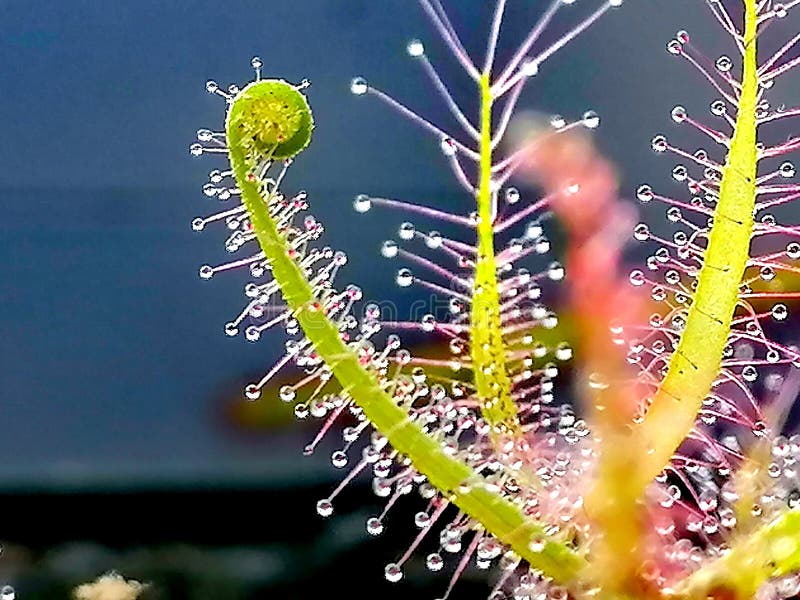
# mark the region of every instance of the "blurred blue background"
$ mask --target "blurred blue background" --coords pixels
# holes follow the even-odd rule
[[[469,199],[460,194],[434,141],[374,100],[349,95],[349,79],[358,74],[447,128],[456,129],[418,64],[404,54],[405,43],[414,36],[424,39],[429,56],[468,110],[473,90],[431,30],[416,2],[403,0],[0,0],[0,117],[2,121],[0,215],[0,490],[9,498],[62,493],[93,494],[222,489],[288,490],[330,486],[336,479],[325,452],[305,460],[299,451],[314,431],[277,419],[271,427],[245,428],[234,416],[244,383],[261,374],[279,354],[280,334],[254,344],[224,337],[222,325],[241,309],[244,275],[234,274],[203,282],[197,276],[198,265],[226,260],[219,235],[192,233],[190,219],[217,209],[199,190],[215,161],[190,158],[187,149],[199,127],[220,128],[224,103],[203,90],[206,79],[242,83],[251,78],[250,57],[262,56],[265,75],[313,82],[308,94],[318,122],[313,143],[292,168],[286,187],[308,190],[314,213],[327,227],[325,242],[350,253],[344,279],[364,286],[366,298],[390,298],[402,305],[414,297],[395,288],[392,270],[377,255],[381,240],[392,236],[401,217],[388,212],[356,216],[351,209],[353,195],[366,192],[469,211]],[[596,139],[619,167],[624,192],[630,197],[639,182],[663,183],[672,164],[651,156],[648,140],[659,131],[673,134],[668,112],[676,103],[704,112],[713,98],[697,75],[663,50],[678,28],[686,28],[712,58],[729,49],[700,0],[628,0],[545,65],[528,87],[520,106],[574,118],[591,107],[603,117]],[[484,0],[445,1],[469,51],[482,54],[492,2]],[[547,3],[510,0],[499,56],[507,58]],[[562,10],[548,39],[598,6],[601,0],[582,0]],[[314,521],[311,494],[299,505],[297,519]],[[271,509],[268,494],[261,497],[261,519]],[[774,98],[797,96],[797,88],[785,87]],[[385,560],[396,554],[402,541],[390,546]],[[44,513],[65,503],[41,504]],[[278,402],[264,398],[265,412]],[[75,536],[66,529],[58,543]]]

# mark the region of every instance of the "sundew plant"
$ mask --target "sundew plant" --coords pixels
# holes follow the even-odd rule
[[[246,305],[224,330],[256,342],[272,327],[287,333],[284,356],[244,390],[247,400],[258,400],[270,380],[284,368],[301,374],[278,392],[300,419],[321,419],[321,433],[305,450],[312,453],[322,435],[341,419],[344,445],[331,456],[334,467],[348,470],[340,485],[316,505],[319,516],[330,517],[338,494],[354,478],[368,474],[386,509],[366,522],[367,532],[379,536],[387,525],[387,513],[404,496],[421,496],[408,549],[385,567],[386,580],[400,582],[405,562],[418,550],[431,571],[446,570],[443,599],[470,565],[494,571],[491,599],[642,598],[787,598],[800,594],[800,438],[781,431],[800,386],[800,354],[781,322],[788,320],[800,266],[800,229],[783,209],[800,195],[789,155],[800,143],[786,131],[800,110],[769,104],[770,89],[800,62],[792,57],[800,38],[770,40],[772,21],[787,18],[800,0],[705,0],[731,50],[728,56],[708,57],[680,30],[666,48],[709,85],[709,122],[676,105],[671,120],[697,131],[699,150],[681,149],[662,134],[652,139],[652,150],[677,158],[671,174],[683,192],[660,192],[645,184],[635,192],[640,202],[663,205],[676,231],[668,238],[636,220],[634,206],[618,199],[614,170],[593,148],[587,132],[601,123],[596,113],[532,122],[513,118],[522,88],[546,73],[559,49],[623,2],[619,0],[557,0],[543,4],[541,15],[505,65],[495,64],[507,1],[497,0],[482,59],[468,55],[439,0],[419,0],[441,42],[471,81],[479,109],[476,115],[462,110],[419,39],[407,45],[461,128],[447,132],[359,76],[351,81],[351,93],[376,99],[430,133],[473,208],[463,215],[377,194],[357,195],[354,210],[395,209],[425,221],[440,221],[444,232],[419,230],[410,220],[399,225],[398,241],[385,241],[380,254],[398,263],[397,285],[422,287],[447,303],[447,314],[429,314],[412,321],[391,320],[354,285],[338,288],[333,281],[347,261],[346,254],[316,245],[324,226],[308,213],[308,196],[285,185],[292,161],[310,143],[314,124],[305,87],[261,76],[262,62],[253,58],[256,80],[242,87],[207,82],[207,90],[225,99],[225,130],[200,129],[192,155],[219,154],[228,162],[211,172],[203,192],[233,207],[192,222],[196,231],[221,221],[229,230],[224,247],[245,257],[199,270],[203,280],[233,268],[248,268],[254,280],[245,286]],[[569,242],[565,255],[541,270],[526,268],[533,256],[551,253],[545,232],[550,214],[558,218]],[[575,333],[574,344],[548,342],[560,318],[545,303],[543,287],[559,287]],[[620,255],[630,233],[653,252],[641,267],[625,274]],[[565,360],[576,363],[575,408],[554,386]],[[404,334],[427,332],[450,356],[405,348]],[[513,185],[514,177],[534,184],[541,194],[529,198]]]

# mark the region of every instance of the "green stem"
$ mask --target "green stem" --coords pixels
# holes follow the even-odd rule
[[[489,73],[480,78],[481,115],[480,134],[480,179],[476,198],[478,211],[477,236],[477,259],[472,300],[470,340],[475,383],[483,416],[492,427],[495,434],[501,436],[513,436],[520,432],[515,403],[511,397],[511,384],[506,365],[505,356],[506,351],[502,336],[497,267],[494,250],[494,239],[492,205],[496,193],[493,189],[492,174],[492,115],[493,99]]]
[[[376,429],[383,434],[400,454],[409,458],[417,470],[450,501],[532,565],[563,584],[569,585],[584,566],[584,559],[564,543],[547,537],[542,526],[524,515],[520,508],[499,494],[486,489],[482,484],[483,478],[465,463],[446,453],[439,442],[426,434],[382,388],[374,375],[361,366],[356,355],[341,338],[339,330],[324,314],[311,286],[297,263],[287,252],[287,243],[269,214],[268,200],[261,196],[261,184],[247,175],[250,169],[244,148],[253,149],[248,134],[243,138],[242,131],[252,132],[254,126],[241,127],[248,115],[238,102],[251,91],[246,87],[229,110],[226,126],[232,168],[259,243],[270,265],[272,274],[279,285],[284,299],[316,351],[332,370],[335,377],[364,413]],[[541,540],[544,545],[536,544],[532,550],[532,540]]]
[[[759,91],[757,68],[757,17],[756,0],[743,0],[745,7],[745,48],[742,87],[735,129],[721,183],[718,205],[693,300],[679,345],[672,357],[667,374],[654,398],[645,420],[638,430],[646,453],[637,467],[637,486],[641,489],[659,473],[694,426],[697,414],[719,372],[739,295],[739,288],[748,260],[755,202],[757,163],[757,130],[756,109]]]

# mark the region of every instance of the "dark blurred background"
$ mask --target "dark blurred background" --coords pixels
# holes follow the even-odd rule
[[[472,88],[437,40],[416,2],[403,0],[0,0],[0,113],[3,142],[0,146],[0,499],[1,583],[13,584],[20,599],[66,597],[69,587],[112,569],[153,583],[157,597],[202,599],[315,598],[324,593],[354,598],[440,596],[447,582],[412,562],[401,585],[383,582],[383,565],[400,555],[411,538],[410,518],[419,507],[412,499],[400,504],[379,540],[368,539],[363,523],[378,507],[363,481],[342,496],[332,520],[318,519],[314,506],[340,479],[328,460],[338,433],[311,458],[300,454],[317,425],[295,423],[284,405],[268,396],[243,408],[241,386],[262,374],[279,354],[282,337],[269,335],[257,345],[223,336],[222,325],[241,309],[244,273],[199,280],[197,266],[226,260],[219,235],[192,233],[189,222],[218,208],[199,192],[208,172],[220,163],[188,156],[198,127],[220,128],[224,103],[203,91],[206,79],[242,83],[251,78],[250,57],[262,56],[265,75],[313,82],[308,94],[318,122],[313,145],[292,168],[286,187],[308,190],[314,214],[327,225],[325,242],[350,253],[344,281],[359,282],[369,299],[393,299],[401,308],[413,300],[414,292],[399,291],[377,251],[382,240],[393,235],[401,216],[373,211],[356,222],[351,197],[366,191],[468,212],[470,200],[458,192],[436,142],[373,100],[349,95],[349,79],[359,74],[445,127],[456,128],[418,65],[404,54],[406,41],[418,36],[458,99],[471,110]],[[628,0],[544,66],[529,86],[520,106],[574,118],[590,107],[603,116],[596,140],[620,168],[623,192],[630,197],[639,182],[663,183],[672,165],[649,152],[650,137],[673,129],[668,112],[677,102],[704,111],[713,97],[694,73],[663,50],[677,29],[685,28],[712,57],[730,49],[700,0]],[[492,3],[487,0],[445,1],[468,49],[482,55]],[[499,57],[505,59],[548,3],[510,0]],[[548,39],[598,6],[601,0],[582,0],[562,10]],[[480,597],[486,589],[482,573],[470,573],[454,597]],[[777,92],[796,98],[796,85]]]

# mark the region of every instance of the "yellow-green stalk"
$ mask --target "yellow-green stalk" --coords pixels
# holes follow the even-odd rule
[[[698,276],[698,284],[680,342],[671,360],[668,372],[655,396],[645,419],[637,431],[644,453],[636,468],[636,486],[643,489],[664,467],[695,424],[696,417],[718,374],[738,300],[739,288],[749,257],[755,203],[758,154],[756,110],[759,92],[757,56],[757,0],[743,0],[745,8],[744,52],[742,85],[735,130],[722,178],[718,202],[703,264]]]
[[[515,405],[511,397],[511,385],[505,361],[506,350],[501,331],[500,297],[495,256],[492,206],[495,193],[492,180],[492,118],[493,96],[491,88],[490,76],[487,72],[479,80],[481,102],[479,184],[476,195],[478,220],[476,229],[477,235],[477,257],[472,299],[470,339],[472,359],[476,389],[482,413],[497,435],[501,437],[512,437],[520,430]]]

